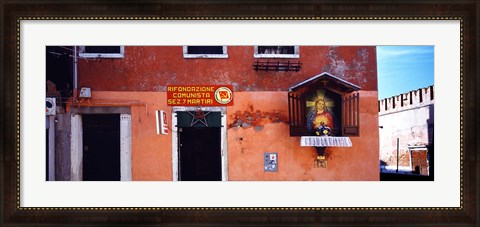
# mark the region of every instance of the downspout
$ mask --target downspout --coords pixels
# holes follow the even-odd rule
[[[77,75],[77,46],[74,46],[74,69],[73,73],[74,78],[73,85],[73,101],[75,102],[77,99],[77,87],[78,89],[77,80],[78,80]]]
[[[81,115],[73,113],[73,110],[71,113],[71,119],[70,132],[71,136],[70,141],[70,181],[83,181],[83,168],[82,164],[83,156],[83,137],[82,120]],[[77,97],[78,84],[77,82],[78,78],[77,65],[77,46],[73,46],[74,50],[73,63],[73,87],[72,106],[72,111],[78,102]]]

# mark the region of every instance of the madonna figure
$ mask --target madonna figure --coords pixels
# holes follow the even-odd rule
[[[334,115],[329,111],[327,107],[324,99],[320,99],[315,102],[315,106],[313,110],[308,114],[307,121],[307,130],[310,132],[315,132],[315,130],[319,127],[323,125],[328,127],[332,130],[335,130],[337,125],[336,126],[336,121]]]

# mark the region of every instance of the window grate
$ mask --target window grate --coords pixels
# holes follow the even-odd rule
[[[301,70],[302,64],[299,60],[297,63],[292,63],[289,61],[285,62],[275,61],[260,61],[258,60],[253,63],[253,69],[256,71],[291,71],[298,72]]]

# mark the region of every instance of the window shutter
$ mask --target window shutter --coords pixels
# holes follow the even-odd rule
[[[348,94],[344,96],[343,105],[343,112],[342,116],[343,124],[343,136],[359,136],[359,92],[353,92],[355,93]]]
[[[291,91],[288,95],[289,116],[290,130],[290,136],[304,136],[308,134],[307,131],[306,123],[305,108],[305,103],[302,97],[296,95],[292,92]]]

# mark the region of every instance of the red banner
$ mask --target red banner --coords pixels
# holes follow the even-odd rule
[[[233,105],[233,89],[232,85],[167,85],[167,106],[172,106],[229,106]]]

